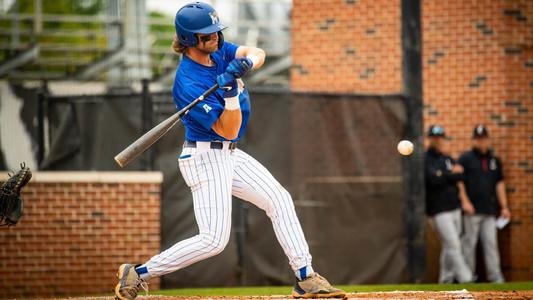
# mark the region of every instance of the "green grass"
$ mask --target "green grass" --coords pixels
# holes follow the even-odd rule
[[[389,285],[361,285],[337,286],[343,289],[347,292],[373,292],[396,291],[441,291],[466,289],[470,291],[492,291],[515,290],[533,290],[533,281],[529,282],[512,282],[501,284],[484,283],[466,284],[419,284],[415,285],[411,284]],[[187,296],[251,296],[256,295],[260,296],[267,295],[286,295],[290,294],[292,287],[284,286],[278,286],[274,287],[253,287],[219,288],[194,288],[153,291],[149,294],[156,295]]]

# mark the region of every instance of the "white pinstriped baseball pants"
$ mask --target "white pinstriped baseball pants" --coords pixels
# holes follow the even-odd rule
[[[224,142],[224,149],[210,149],[208,143],[202,142],[197,142],[197,148],[183,148],[179,161],[180,170],[186,183],[192,190],[195,217],[199,227],[199,234],[195,236],[179,242],[161,253],[152,257],[145,265],[148,270],[150,277],[162,275],[173,272],[220,253],[226,246],[230,238],[231,224],[232,195],[252,203],[266,212],[267,216],[271,219],[276,236],[289,260],[290,267],[295,271],[305,266],[311,266],[312,258],[299,221],[296,214],[291,196],[271,174],[268,170],[252,157],[239,149],[227,150],[229,142]]]

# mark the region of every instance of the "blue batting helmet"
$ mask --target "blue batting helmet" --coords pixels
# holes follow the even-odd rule
[[[175,27],[177,36],[180,43],[184,46],[191,47],[195,47],[199,42],[196,34],[210,34],[215,32],[219,32],[219,49],[223,43],[223,36],[221,31],[227,27],[219,22],[219,18],[217,13],[213,7],[205,3],[199,2],[194,2],[186,5],[179,9],[175,18]]]

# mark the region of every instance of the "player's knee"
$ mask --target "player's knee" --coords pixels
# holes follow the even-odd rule
[[[216,255],[220,253],[224,250],[228,243],[229,239],[216,239],[218,240],[214,240],[211,245],[211,253],[214,255]]]
[[[272,218],[273,217],[282,215],[287,214],[292,214],[295,208],[291,195],[282,187],[280,187],[279,191],[273,195],[271,195],[271,199],[263,209],[264,209],[268,217]]]
[[[281,187],[279,201],[282,202],[285,209],[288,208],[294,208],[294,204],[292,198],[290,194],[285,188]]]
[[[229,241],[229,234],[215,233],[207,233],[203,235],[203,240],[204,246],[207,252],[212,255],[216,255],[222,252],[225,248]]]
[[[459,238],[457,237],[449,236],[445,236],[447,237],[442,237],[442,246],[443,248],[452,249],[460,249],[461,245]]]
[[[289,208],[294,205],[293,204],[292,198],[291,196],[286,189],[281,186],[279,186],[277,190],[268,195],[272,201],[268,205],[265,210],[285,209]]]

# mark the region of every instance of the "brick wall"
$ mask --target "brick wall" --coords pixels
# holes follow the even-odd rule
[[[487,124],[492,135],[494,148],[503,161],[513,222],[499,235],[504,273],[509,280],[524,280],[533,278],[533,239],[527,238],[533,234],[533,20],[533,1],[522,0],[508,1],[501,0],[445,1],[422,0],[423,76],[425,129],[432,123],[441,123],[451,136],[449,150],[454,157],[470,147],[470,137],[474,124],[481,123]],[[401,86],[400,1],[343,0],[330,1],[294,0],[292,38],[293,67],[291,71],[291,88],[295,91],[358,93],[400,93]]]
[[[398,92],[401,87],[401,62],[397,59],[401,56],[400,37],[400,0],[375,0],[371,1],[349,0],[294,0],[293,4],[292,21],[292,52],[293,66],[291,72],[291,89],[296,91],[354,92],[363,93],[391,93]]]
[[[497,154],[503,160],[510,207],[513,218],[511,226],[500,232],[500,245],[502,249],[502,265],[507,278],[513,280],[531,280],[533,276],[533,240],[529,237],[533,232],[533,24],[533,1],[501,1],[479,0],[475,1],[423,1],[423,46],[425,119],[426,127],[433,122],[444,126],[452,138],[449,144],[450,151],[455,157],[470,147],[472,130],[476,123],[483,123],[487,125],[492,136],[492,143]]]
[[[119,265],[125,262],[139,263],[144,261],[160,251],[160,185],[162,181],[162,174],[153,172],[37,172],[30,183],[23,191],[25,209],[23,217],[16,227],[0,228],[0,240],[3,244],[0,248],[0,298],[11,297],[39,297],[66,295],[85,295],[93,293],[111,293],[116,283],[115,274]],[[157,289],[160,281],[156,279],[150,285],[151,289]],[[5,180],[5,176],[1,174],[0,181]]]

